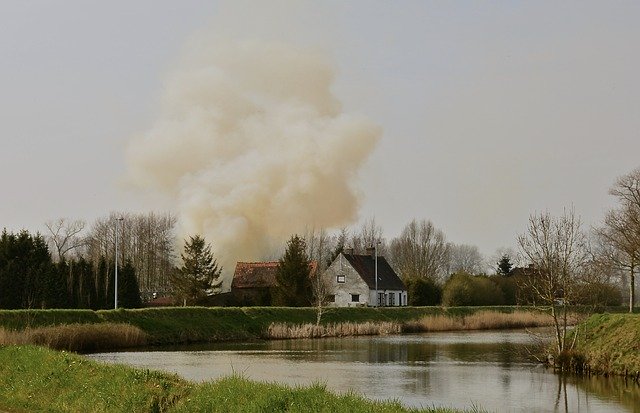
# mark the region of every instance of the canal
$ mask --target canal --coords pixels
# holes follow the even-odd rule
[[[397,399],[407,406],[422,407],[438,406],[468,409],[478,407],[490,411],[535,412],[640,412],[640,386],[623,378],[583,377],[557,374],[532,361],[529,354],[544,340],[549,330],[541,329],[534,332],[520,330],[464,332],[444,332],[410,335],[288,340],[241,343],[224,343],[129,352],[101,353],[87,356],[100,361],[174,372],[189,380],[204,381],[237,373],[254,380],[278,382],[293,385],[306,385],[317,382],[326,383],[327,388],[336,392],[354,391],[372,399]]]

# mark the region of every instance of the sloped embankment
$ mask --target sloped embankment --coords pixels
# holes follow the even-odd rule
[[[597,374],[629,375],[637,379],[640,375],[640,314],[595,314],[576,327],[578,338],[575,351],[582,356],[590,371]]]

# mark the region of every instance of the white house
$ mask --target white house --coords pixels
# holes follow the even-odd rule
[[[323,274],[329,295],[327,306],[338,307],[363,306],[407,306],[407,291],[404,284],[383,256],[376,256],[372,253],[367,255],[358,255],[346,250],[335,259]],[[376,272],[376,260],[378,281],[376,286],[375,276]]]

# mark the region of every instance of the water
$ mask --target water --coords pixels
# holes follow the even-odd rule
[[[236,343],[183,347],[162,350],[92,354],[87,357],[102,361],[175,372],[189,380],[202,381],[239,373],[250,379],[300,385],[322,382],[335,392],[355,391],[371,399],[398,399],[407,406],[423,407],[440,406],[467,409],[477,406],[490,411],[529,412],[640,412],[640,386],[620,378],[561,376],[529,360],[528,351],[538,340],[526,331],[505,331],[433,333],[410,335]]]

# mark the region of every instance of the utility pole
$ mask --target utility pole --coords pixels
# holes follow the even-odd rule
[[[378,259],[377,248],[380,243],[379,241],[374,244],[374,253],[375,269],[374,273],[375,277],[375,291],[376,307],[380,307],[380,299],[378,293]]]

